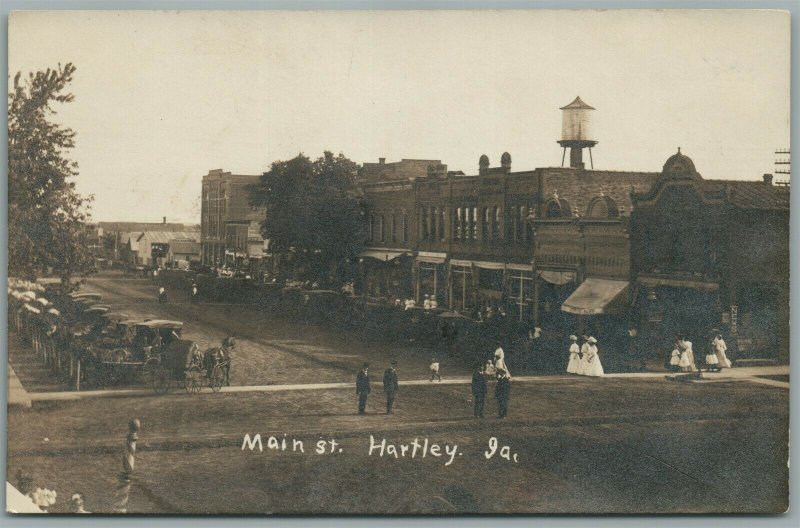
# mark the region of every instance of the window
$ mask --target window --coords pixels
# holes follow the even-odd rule
[[[445,230],[446,216],[446,212],[443,206],[440,211],[440,219],[438,224],[439,234],[439,240],[444,242],[445,238]]]
[[[427,240],[428,232],[428,226],[427,207],[420,207],[420,230],[419,228],[420,235],[420,240]]]
[[[482,208],[481,223],[481,237],[484,241],[489,239],[490,210],[490,209],[486,207]]]
[[[619,217],[619,210],[615,201],[608,196],[600,195],[591,200],[588,210],[588,216],[592,218],[606,218],[611,219]]]
[[[510,290],[509,303],[513,308],[513,314],[517,316],[520,321],[530,319],[532,314],[530,308],[532,303],[533,293],[533,286],[532,273],[525,271],[511,271],[509,279]]]
[[[408,217],[407,213],[404,212],[402,216],[402,241],[404,242],[408,242]]]
[[[500,207],[496,206],[494,208],[493,221],[491,225],[491,237],[493,240],[497,240],[500,238],[501,212]]]
[[[397,218],[395,214],[391,214],[390,217],[390,225],[391,241],[393,242],[397,242]]]
[[[382,242],[386,241],[385,240],[385,232],[384,217],[383,215],[379,215],[378,220],[378,228],[379,240]]]
[[[458,207],[456,211],[455,228],[455,239],[459,241],[462,237],[463,231],[463,211],[461,207]]]
[[[547,204],[546,211],[546,216],[549,218],[561,217],[562,213],[561,205],[557,200],[552,200]]]
[[[473,213],[470,230],[472,233],[472,238],[477,240],[478,236],[477,229],[478,213],[478,209],[479,208],[475,207],[473,209]]]
[[[430,221],[430,225],[429,240],[436,240],[438,217],[438,208],[434,207],[429,208]]]
[[[370,215],[368,220],[368,224],[369,240],[371,241],[375,240],[375,220],[374,215]]]

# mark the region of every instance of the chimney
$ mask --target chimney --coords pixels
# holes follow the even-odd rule
[[[382,164],[386,164],[385,163],[386,158],[382,157],[380,158],[379,159],[379,164],[384,165]]]
[[[773,181],[773,175],[771,174],[764,174],[763,176],[763,180],[766,185],[771,186]]]
[[[162,218],[162,224],[166,224],[166,216],[165,216],[163,217]]]

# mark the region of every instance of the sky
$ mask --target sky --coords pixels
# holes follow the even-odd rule
[[[504,151],[511,153],[513,171],[560,165],[561,108],[579,96],[594,108],[595,169],[657,172],[679,146],[706,179],[756,179],[775,170],[775,150],[790,146],[790,14],[774,11],[559,11],[90,12],[16,12],[9,21],[9,74],[39,70],[70,62],[78,67],[71,88],[75,101],[58,107],[55,120],[77,131],[76,148],[68,155],[79,163],[78,191],[95,197],[91,212],[94,220],[199,222],[201,179],[212,168],[240,174],[262,174],[273,161],[289,159],[301,152],[316,158],[325,150],[341,152],[358,163],[408,158],[439,159],[451,169],[475,175],[482,153],[497,167]]]

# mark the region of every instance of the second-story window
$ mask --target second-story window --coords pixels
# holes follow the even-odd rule
[[[439,234],[439,240],[444,242],[445,238],[446,212],[445,207],[442,207],[440,211],[440,219],[438,224]]]
[[[491,227],[492,227],[492,232],[491,236],[492,240],[498,240],[500,235],[501,215],[501,211],[500,207],[496,206],[495,205],[494,210],[493,219]]]
[[[379,215],[378,220],[378,231],[380,243],[385,241],[385,226],[384,217],[383,215]]]
[[[391,214],[390,217],[390,225],[391,241],[393,242],[397,242],[397,219],[395,214]]]
[[[455,234],[454,238],[459,241],[462,237],[463,229],[463,211],[461,207],[456,208],[455,229]]]
[[[407,213],[404,212],[402,216],[402,239],[403,243],[408,242],[408,217]]]

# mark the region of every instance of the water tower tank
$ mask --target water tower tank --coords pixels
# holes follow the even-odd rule
[[[562,141],[593,141],[591,126],[591,112],[596,110],[582,101],[579,96],[574,101],[568,105],[561,108],[562,112]]]
[[[565,156],[566,148],[570,148],[570,167],[583,169],[584,165],[582,157],[583,148],[589,148],[590,159],[593,169],[593,161],[591,157],[591,149],[598,143],[593,138],[591,127],[591,114],[595,109],[582,101],[579,96],[574,101],[561,109],[562,113],[562,139],[557,142],[563,147]],[[564,158],[562,154],[562,167],[564,162]]]

